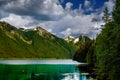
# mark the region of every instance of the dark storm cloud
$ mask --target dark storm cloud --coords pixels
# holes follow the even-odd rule
[[[1,19],[5,17],[9,16],[9,14],[1,10],[0,11],[0,19]]]
[[[6,12],[15,14],[23,16],[30,16],[36,19],[41,20],[50,20],[50,18],[48,14],[46,14],[42,13],[44,7],[43,2],[45,0],[3,0],[1,1],[0,2],[0,9]]]
[[[8,13],[4,11],[2,10],[4,10],[3,7],[5,5],[9,3],[11,1],[9,0],[0,0],[0,19],[4,17],[8,16]]]
[[[0,7],[9,3],[10,2],[12,1],[10,0],[0,0]]]

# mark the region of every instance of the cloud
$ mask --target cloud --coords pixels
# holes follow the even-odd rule
[[[60,2],[61,3],[62,3],[66,0],[59,0]]]
[[[30,26],[26,26],[34,21],[33,20],[33,19],[28,16],[24,17],[17,15],[13,14],[9,14],[9,16],[7,17],[2,18],[1,21],[6,21],[10,23],[12,25],[17,26],[17,28],[26,27],[32,27]]]
[[[1,10],[0,11],[0,19],[4,18],[5,17],[9,16],[9,13],[5,12]]]
[[[34,17],[38,16],[41,17],[40,19],[42,19],[43,16],[48,19],[50,18],[46,15],[44,14],[43,14],[38,11],[40,9],[41,11],[41,8],[42,0],[39,0],[37,4],[37,0],[31,1],[33,0],[5,0],[1,3],[0,8],[1,6],[0,10],[1,8],[4,12],[13,13],[17,15],[25,16],[25,15],[29,16]],[[39,4],[41,5],[38,5]]]
[[[107,7],[110,13],[113,11],[115,4],[115,0],[110,0],[104,3],[104,7]]]
[[[84,5],[85,7],[89,7],[91,4],[89,0],[85,0]]]
[[[73,16],[69,14],[68,14],[61,19],[57,21],[44,22],[42,23],[46,25],[43,25],[47,27],[48,25],[50,29],[52,29],[53,32],[60,37],[65,37],[67,35],[72,35],[83,34],[87,35],[88,34],[92,31],[92,34],[95,32],[93,31],[97,29],[95,28],[100,28],[100,25],[102,25],[102,21],[101,20],[97,21],[99,20],[93,21],[93,19],[97,17],[97,14],[85,15],[81,14],[76,16]],[[97,34],[96,31],[95,34]]]
[[[61,32],[60,33],[67,36],[70,35],[71,35],[71,30],[72,32],[71,28],[67,28],[65,31]]]
[[[94,10],[93,9],[91,3],[89,0],[85,0],[84,5],[85,10],[86,12]]]
[[[59,4],[55,4],[60,2],[56,0],[4,0],[6,1],[2,1],[0,6],[2,10],[7,12],[12,13],[23,16],[30,16],[39,20],[43,20],[47,21],[48,20],[52,20],[52,19],[54,20],[53,16],[55,16],[59,18],[58,16],[62,15],[63,13],[63,9],[61,5]]]
[[[101,27],[99,26],[103,23],[101,19],[102,12],[98,13],[94,12],[95,13],[85,14],[83,13],[87,11],[92,11],[92,9],[93,9],[90,1],[86,0],[85,1],[85,3],[83,4],[79,4],[79,8],[77,9],[72,9],[72,8],[75,4],[68,2],[66,4],[65,8],[62,7],[61,2],[63,1],[64,3],[64,0],[4,0],[0,1],[0,20],[3,21],[9,22],[11,24],[19,28],[21,27],[28,28],[33,27],[40,26],[46,29],[50,32],[60,37],[66,37],[64,36],[71,34],[69,35],[73,35],[84,34],[90,36],[91,38],[96,36],[95,35],[100,31],[95,29],[97,29]],[[110,0],[109,1],[105,3],[105,5],[112,6],[112,1]],[[82,8],[83,5],[85,6],[85,9]]]
[[[72,8],[73,4],[69,2],[66,4],[66,5],[65,9],[68,10],[70,10]]]

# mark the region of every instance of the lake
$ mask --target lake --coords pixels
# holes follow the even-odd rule
[[[78,69],[77,65],[81,66],[88,65],[84,63],[75,62],[77,61],[67,60],[0,60],[0,80],[87,80],[86,76],[81,73]]]

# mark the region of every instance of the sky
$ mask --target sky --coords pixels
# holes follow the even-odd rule
[[[81,34],[89,36],[91,38],[95,38],[97,34],[99,34],[101,30],[101,25],[105,24],[104,23],[102,20],[103,12],[105,7],[107,7],[110,13],[112,12],[114,8],[115,0],[0,0],[0,21],[5,21],[18,28],[26,28],[24,29],[33,28],[37,28],[35,27],[40,26],[43,28],[47,30],[53,34],[59,37],[63,38],[69,35],[76,37],[77,36],[81,35]]]

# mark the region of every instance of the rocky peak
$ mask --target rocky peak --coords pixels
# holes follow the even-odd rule
[[[79,37],[75,38],[73,42],[74,42],[74,44],[78,42],[79,42],[79,38],[77,38]]]
[[[37,27],[36,29],[38,34],[43,37],[46,38],[54,39],[54,38],[52,34],[46,30],[40,27]]]
[[[74,44],[78,43],[83,44],[88,41],[90,41],[90,39],[86,36],[82,34],[83,35],[81,35],[77,37],[73,37],[69,35],[70,36],[65,37],[65,41],[69,42],[73,42],[73,44]]]
[[[43,35],[48,34],[50,33],[46,30],[40,27],[37,27],[36,29],[38,33],[38,34],[42,36]]]
[[[79,42],[79,37],[75,37],[68,35],[70,36],[66,36],[65,39],[65,41],[69,42],[73,42],[74,44],[78,42]]]
[[[12,30],[16,30],[18,29],[13,26],[3,21],[4,22],[0,22],[0,29],[3,30],[11,31]]]
[[[74,40],[74,37],[69,35],[65,37],[65,41],[69,42]]]

